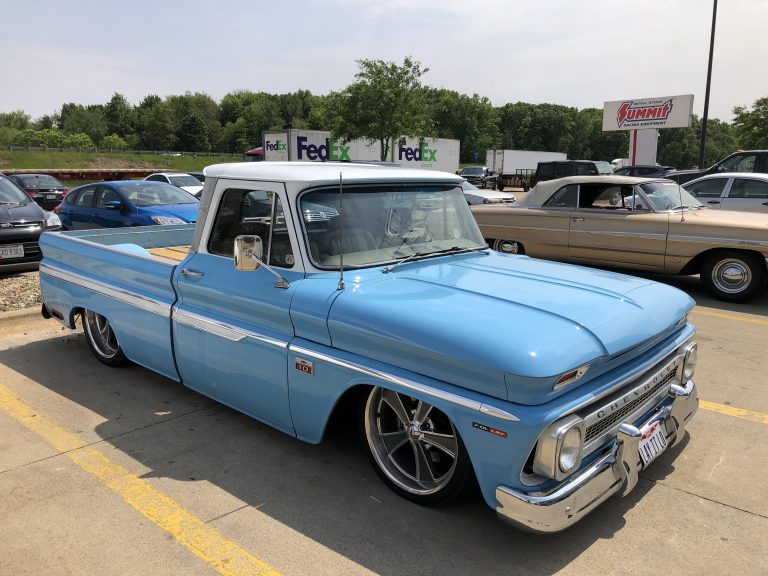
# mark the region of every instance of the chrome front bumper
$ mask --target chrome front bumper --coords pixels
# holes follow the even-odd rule
[[[682,439],[686,425],[698,408],[698,396],[694,382],[690,379],[685,386],[673,384],[669,392],[670,401],[666,402],[651,416],[638,426],[622,422],[611,450],[588,467],[549,492],[525,493],[503,486],[496,488],[497,513],[501,519],[519,528],[538,533],[551,533],[563,530],[574,524],[615,493],[628,494],[638,482],[638,472],[643,466],[639,455],[640,429],[657,422],[664,423],[667,439],[667,448],[678,443]]]

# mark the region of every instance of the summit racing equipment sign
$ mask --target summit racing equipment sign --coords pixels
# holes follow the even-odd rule
[[[603,131],[611,131],[640,129],[684,127],[690,126],[693,101],[693,95],[682,95],[656,98],[627,100],[604,102]]]

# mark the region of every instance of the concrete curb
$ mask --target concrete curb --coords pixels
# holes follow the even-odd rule
[[[0,312],[0,324],[4,322],[23,320],[28,318],[31,319],[37,317],[42,319],[41,310],[41,305],[37,305],[36,307],[26,308],[24,309]]]

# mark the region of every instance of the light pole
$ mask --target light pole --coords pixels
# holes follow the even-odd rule
[[[713,0],[713,9],[709,55],[705,95],[700,142],[699,161],[699,168],[704,167],[704,161],[706,136],[708,117],[708,113],[710,90],[712,67],[715,32],[717,8],[717,0]]]

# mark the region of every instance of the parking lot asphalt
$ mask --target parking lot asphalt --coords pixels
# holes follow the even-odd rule
[[[372,470],[351,429],[337,429],[319,446],[304,444],[142,368],[108,369],[93,358],[82,335],[28,310],[0,317],[0,574],[334,574],[581,574],[767,574],[768,566],[768,485],[764,473],[768,452],[768,292],[749,305],[726,305],[707,299],[693,277],[670,280],[698,300],[690,319],[697,325],[700,350],[696,380],[702,403],[681,445],[665,452],[641,477],[637,488],[625,498],[614,497],[569,531],[551,536],[531,536],[502,524],[476,493],[444,508],[422,508],[401,499],[386,489]]]

